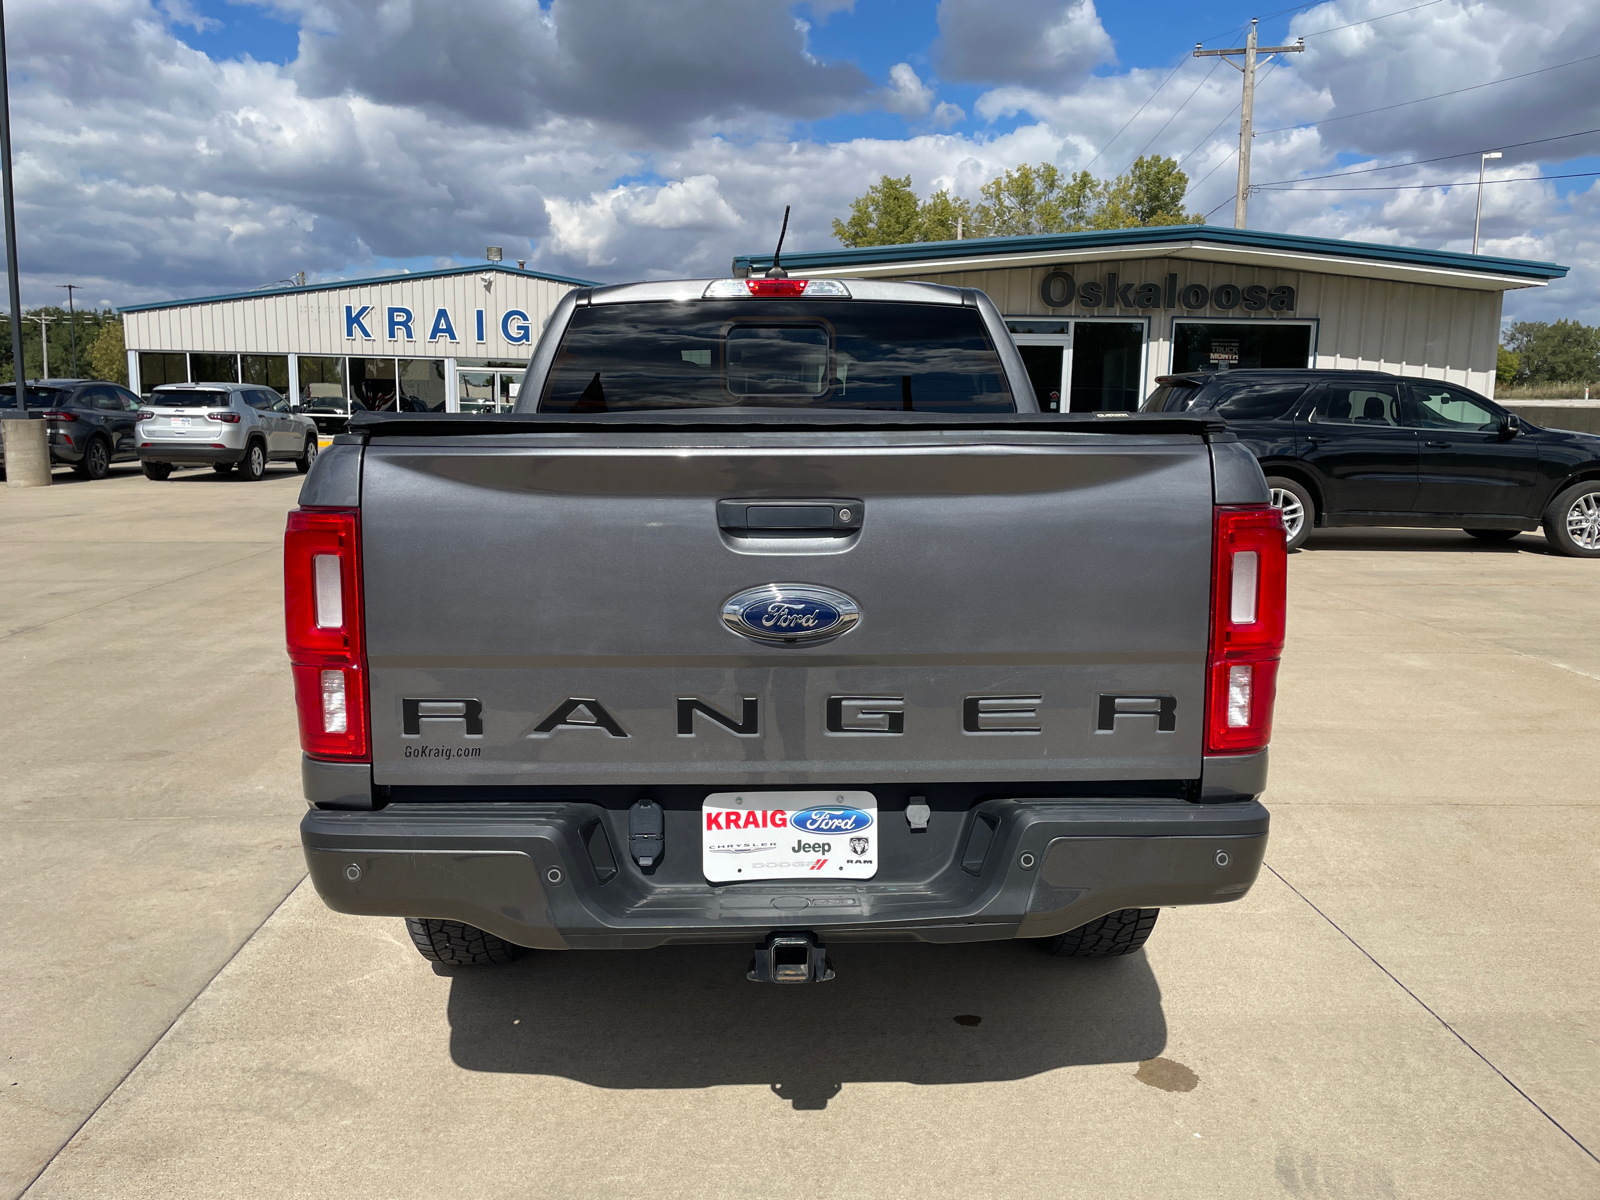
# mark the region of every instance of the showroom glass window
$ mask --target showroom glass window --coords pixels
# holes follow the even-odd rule
[[[1277,369],[1304,369],[1310,365],[1312,327],[1308,324],[1264,319],[1240,322],[1217,322],[1180,319],[1174,325],[1172,374],[1254,368]]]

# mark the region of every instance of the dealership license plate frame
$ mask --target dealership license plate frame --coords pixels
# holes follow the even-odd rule
[[[875,877],[879,859],[879,816],[875,794],[868,791],[834,789],[780,792],[736,791],[709,794],[702,802],[702,868],[708,882],[863,880]],[[738,817],[739,827],[731,830],[725,823],[729,813]],[[839,810],[840,820],[828,821],[826,810]],[[792,820],[798,814],[806,828],[797,827]],[[780,823],[773,814],[784,813]],[[844,812],[859,814],[845,819]]]

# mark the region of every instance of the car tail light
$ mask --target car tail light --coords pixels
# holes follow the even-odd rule
[[[140,422],[153,419],[155,415],[154,411],[146,410],[138,412],[136,420]]]
[[[233,424],[240,422],[240,418],[239,414],[231,412],[209,412],[205,415],[209,421]]]
[[[285,615],[288,651],[293,675],[302,749],[313,758],[366,762],[371,760],[361,584],[359,518],[355,510],[301,509],[289,513],[284,550]]]
[[[1270,738],[1277,672],[1285,635],[1287,555],[1281,512],[1269,506],[1218,507],[1215,517],[1211,640],[1208,669],[1206,753],[1215,754],[1253,753],[1266,747]]]
[[[42,419],[47,421],[68,422],[75,422],[78,418],[72,412],[53,410],[43,412]]]
[[[727,279],[711,281],[701,298],[714,299],[827,297],[850,299],[850,292],[844,284],[835,280],[819,280],[751,278],[747,279]]]

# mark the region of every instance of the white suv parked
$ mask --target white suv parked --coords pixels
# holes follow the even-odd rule
[[[159,386],[142,402],[137,432],[138,454],[147,478],[165,481],[175,466],[209,464],[221,475],[237,467],[243,479],[260,480],[269,461],[293,461],[300,473],[308,472],[318,452],[318,433],[311,419],[292,412],[288,401],[271,388],[233,383],[191,383]]]

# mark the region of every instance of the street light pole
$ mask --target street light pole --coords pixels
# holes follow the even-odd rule
[[[57,318],[51,318],[40,315],[24,318],[37,321],[41,327],[41,347],[42,359],[41,378],[49,378],[48,361],[48,343],[47,339],[48,323]]]
[[[68,284],[56,286],[68,289],[69,311],[69,327],[71,343],[72,372],[75,379],[79,376],[75,334],[75,311],[73,307],[73,291],[82,285]]]
[[[1479,234],[1481,223],[1482,200],[1485,163],[1490,160],[1497,160],[1503,158],[1500,151],[1481,153],[1480,164],[1480,175],[1478,183],[1477,202],[1472,250],[1472,254],[1477,254],[1479,246]]]
[[[26,414],[23,347],[21,322],[22,314],[17,257],[14,204],[12,155],[3,0],[0,0],[0,170],[3,174],[3,212],[8,281],[17,414],[20,418]]]

